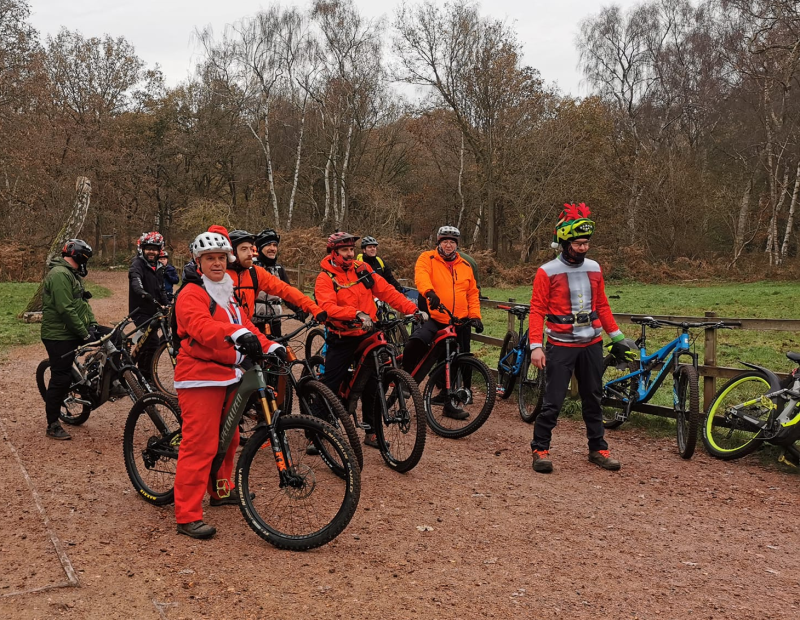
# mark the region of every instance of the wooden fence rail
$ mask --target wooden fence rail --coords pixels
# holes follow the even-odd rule
[[[716,392],[716,378],[729,379],[743,372],[743,368],[717,366],[717,329],[704,327],[704,353],[702,362],[698,367],[699,374],[703,377],[703,411],[707,410]],[[713,312],[706,312],[703,317],[675,315],[646,315],[658,320],[666,320],[678,322],[703,322],[711,320],[737,324],[736,329],[755,331],[773,331],[800,332],[800,320],[792,319],[771,319],[719,317]],[[319,270],[315,264],[307,270],[302,262],[295,268],[286,268],[296,275],[297,289],[313,288],[313,283]],[[649,404],[644,404],[633,408],[634,410],[667,417],[674,417],[672,408]],[[481,308],[498,309],[499,305],[520,305],[528,307],[527,303],[519,303],[512,299],[504,301],[498,300],[481,299]],[[480,343],[498,347],[502,346],[502,339],[473,333],[470,339]],[[636,325],[631,319],[635,317],[642,317],[643,313],[613,313],[617,323]],[[509,329],[516,329],[516,319],[509,313],[508,318]],[[775,373],[781,378],[785,378],[786,373]]]

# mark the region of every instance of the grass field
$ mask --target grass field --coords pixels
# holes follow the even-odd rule
[[[39,341],[41,325],[37,323],[29,324],[17,319],[17,315],[21,313],[37,289],[38,283],[0,283],[0,297],[3,301],[0,311],[0,356],[8,347],[29,344]],[[108,289],[98,286],[88,284],[86,290],[90,290],[95,298],[108,297],[111,293]]]
[[[800,306],[800,284],[783,282],[709,284],[687,283],[671,285],[620,284],[609,283],[606,290],[613,311],[622,313],[667,314],[702,317],[706,311],[714,311],[720,316],[734,318],[797,318],[793,309]],[[800,334],[789,332],[774,332],[742,330],[718,331],[717,365],[739,367],[738,361],[743,360],[766,366],[775,371],[788,372],[793,366],[785,357],[785,351],[800,351]],[[483,313],[488,335],[502,338],[507,328],[507,314],[501,311],[484,309]],[[521,303],[529,303],[531,287],[518,287],[513,289],[484,289],[483,293],[491,299],[504,300],[512,298]],[[657,330],[648,330],[648,350],[655,351],[675,337],[677,331],[670,327]],[[488,364],[496,365],[498,349],[487,347],[480,353]],[[703,330],[694,330],[696,349],[703,360]],[[626,335],[634,339],[639,335],[638,325],[620,325]]]

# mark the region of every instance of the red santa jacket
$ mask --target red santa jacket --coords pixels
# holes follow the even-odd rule
[[[176,364],[174,386],[180,389],[210,386],[225,386],[235,383],[241,378],[243,371],[238,365],[243,361],[243,355],[234,348],[233,341],[248,330],[259,338],[263,351],[268,352],[279,346],[262,335],[233,299],[225,307],[217,303],[212,317],[210,310],[210,296],[201,285],[187,285],[180,291],[175,308],[179,336],[182,341]]]
[[[534,280],[530,308],[529,337],[531,349],[542,346],[542,334],[544,325],[548,340],[563,346],[587,346],[600,341],[603,328],[613,338],[621,333],[615,321],[606,297],[602,272],[597,261],[585,259],[581,265],[570,265],[559,256],[538,269]]]
[[[329,318],[342,321],[355,320],[358,312],[363,312],[369,315],[373,321],[377,319],[377,309],[374,301],[376,297],[393,308],[407,314],[414,314],[417,310],[416,305],[399,292],[367,264],[356,260],[347,271],[332,263],[329,254],[320,263],[322,271],[317,277],[315,285],[315,297],[320,308],[328,313]],[[370,272],[374,281],[373,287],[369,290],[359,279],[355,272],[365,269]],[[332,328],[332,332],[349,337],[366,333],[363,329]]]

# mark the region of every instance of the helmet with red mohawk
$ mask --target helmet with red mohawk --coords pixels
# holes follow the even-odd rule
[[[588,206],[583,203],[577,205],[565,203],[554,230],[554,236],[552,246],[556,250],[562,242],[568,242],[576,239],[583,238],[587,239],[591,237],[595,229],[595,222],[590,219],[591,212]]]

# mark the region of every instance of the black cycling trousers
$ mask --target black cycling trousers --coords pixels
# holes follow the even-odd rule
[[[146,380],[151,384],[153,383],[152,368],[154,354],[160,343],[160,332],[157,325],[153,325],[153,329],[146,340],[142,345],[137,357],[137,366]],[[137,327],[142,327],[146,330],[147,319],[137,323]]]
[[[341,337],[329,331],[326,340],[327,349],[325,360],[325,371],[321,381],[338,396],[339,389],[344,381],[349,379],[348,369],[354,361],[355,352],[358,347],[368,336],[347,336]],[[362,417],[364,422],[374,429],[374,419],[375,399],[377,395],[377,381],[373,378],[368,379],[361,397],[362,407]],[[371,373],[375,374],[373,369],[369,369]]]
[[[571,347],[561,346],[548,342],[545,349],[546,359],[546,381],[542,408],[535,420],[533,438],[531,448],[535,450],[549,450],[553,430],[557,423],[557,419],[568,389],[573,372],[576,377],[582,404],[582,413],[586,428],[589,451],[607,450],[608,446],[604,438],[604,430],[601,405],[603,365],[602,342],[583,347]]]
[[[411,373],[426,353],[435,338],[438,331],[444,328],[448,325],[440,322],[430,319],[414,330],[404,349],[402,365],[406,372]],[[470,353],[470,340],[471,326],[466,325],[456,327],[457,342],[461,353]],[[464,387],[471,388],[471,373],[464,375]],[[423,379],[419,376],[418,381]]]
[[[45,397],[45,409],[48,426],[58,420],[62,405],[72,383],[72,366],[75,356],[75,350],[82,344],[82,340],[51,340],[43,339],[42,341],[47,351],[50,364],[50,378]]]

